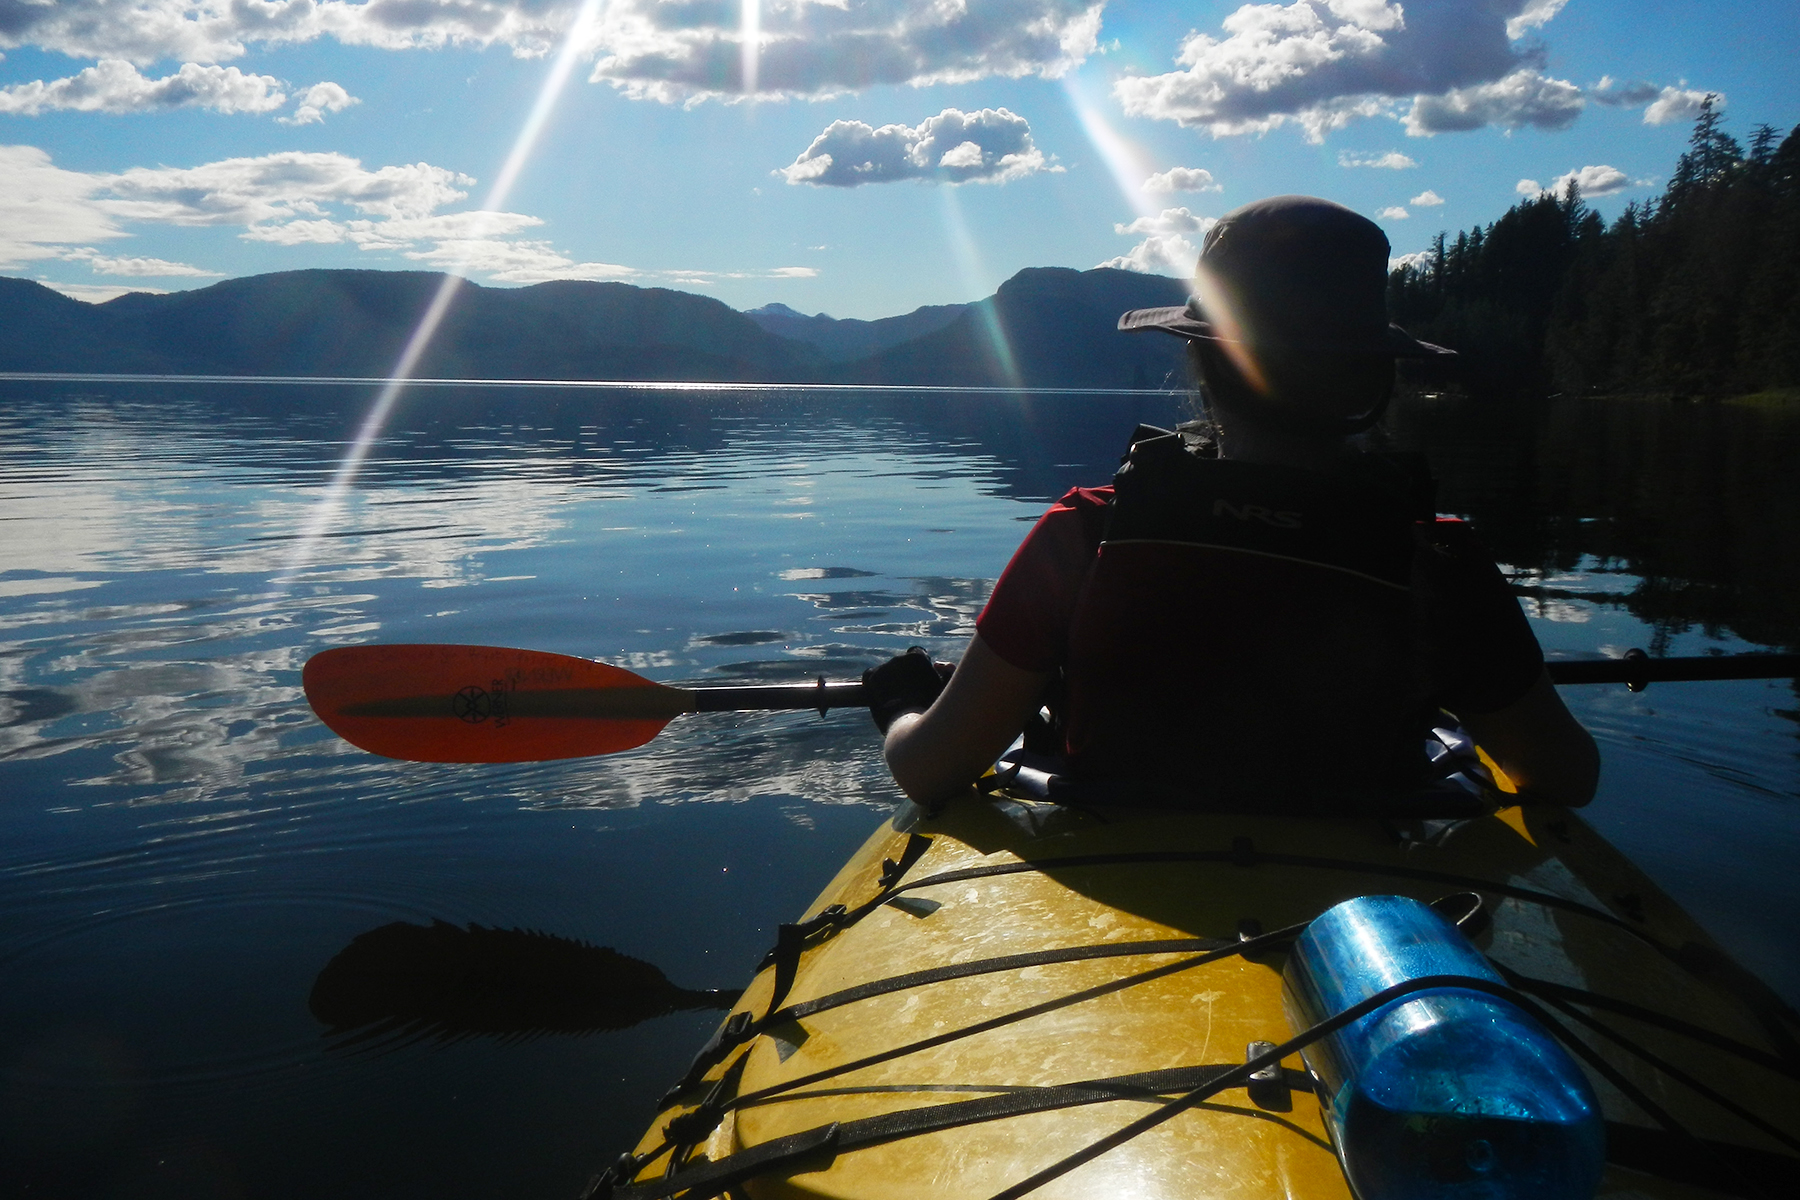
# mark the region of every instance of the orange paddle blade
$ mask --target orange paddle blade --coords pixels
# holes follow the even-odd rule
[[[398,645],[338,647],[312,656],[303,669],[303,689],[316,714],[330,729],[359,748],[387,757],[417,761],[477,763],[536,761],[607,754],[636,747],[654,738],[674,716],[695,710],[692,693],[661,685],[617,667],[576,657],[519,649],[455,645]]]

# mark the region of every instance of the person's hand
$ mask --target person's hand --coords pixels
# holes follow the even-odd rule
[[[916,646],[878,666],[864,671],[862,681],[872,717],[878,729],[885,734],[892,722],[904,712],[928,708],[941,692],[955,670],[953,663],[933,662],[923,647]]]

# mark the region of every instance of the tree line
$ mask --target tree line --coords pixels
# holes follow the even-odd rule
[[[1388,288],[1390,316],[1415,335],[1460,351],[1462,379],[1472,391],[1494,394],[1672,394],[1718,398],[1800,385],[1800,126],[1784,139],[1768,124],[1754,129],[1747,149],[1723,130],[1721,117],[1709,98],[1664,192],[1652,201],[1630,203],[1610,227],[1585,204],[1575,184],[1523,200],[1489,225],[1435,238],[1429,251],[1393,269]]]

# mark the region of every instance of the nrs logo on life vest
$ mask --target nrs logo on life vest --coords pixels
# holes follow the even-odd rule
[[[1255,520],[1281,529],[1297,529],[1302,527],[1302,514],[1294,511],[1275,511],[1261,505],[1251,504],[1237,505],[1221,497],[1215,500],[1212,510],[1212,516],[1229,516],[1240,521]]]

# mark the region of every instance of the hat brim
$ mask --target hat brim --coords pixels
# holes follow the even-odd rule
[[[1188,305],[1132,310],[1120,316],[1117,327],[1120,331],[1135,332],[1151,330],[1167,333],[1188,340],[1223,342],[1238,340],[1225,337],[1209,321],[1196,317]],[[1373,342],[1338,342],[1322,340],[1294,343],[1289,349],[1316,352],[1362,353],[1403,358],[1439,358],[1456,356],[1457,351],[1414,338],[1396,325],[1390,324],[1384,333]]]

